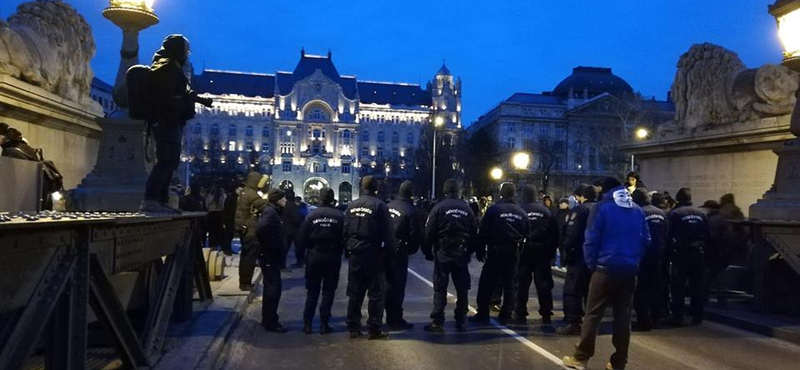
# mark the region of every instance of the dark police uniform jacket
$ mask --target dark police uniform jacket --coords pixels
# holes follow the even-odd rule
[[[594,201],[588,201],[573,208],[569,214],[565,231],[564,248],[566,256],[565,260],[568,265],[585,265],[583,249],[583,245],[585,240],[585,232],[589,215],[596,202]]]
[[[382,253],[389,249],[394,248],[394,241],[392,235],[392,224],[387,205],[375,196],[363,194],[356,200],[351,202],[345,213],[343,233],[345,244],[346,253],[351,254],[366,251],[378,251]]]
[[[300,227],[296,237],[296,241],[297,245],[306,250],[341,255],[343,248],[343,243],[342,236],[344,221],[344,216],[342,212],[328,205],[323,205],[310,213],[303,222]]]
[[[668,229],[668,224],[667,217],[664,211],[650,204],[646,204],[641,207],[645,214],[651,239],[651,247],[647,249],[645,254],[640,262],[644,265],[658,264],[662,257],[666,244],[666,240]]]
[[[456,244],[465,245],[471,249],[467,250],[471,252],[476,240],[477,223],[474,213],[467,203],[455,196],[449,195],[436,204],[430,212],[425,227],[425,242],[423,246],[423,251],[426,256],[431,256],[435,248],[449,244]]]
[[[392,223],[395,248],[388,254],[411,255],[418,251],[423,241],[423,221],[422,216],[413,204],[412,199],[400,196],[396,199],[388,204],[389,211]]]
[[[530,235],[530,224],[527,216],[524,210],[512,200],[502,199],[489,208],[482,220],[479,235],[482,244],[491,247],[499,248],[516,247],[520,245]]]
[[[669,231],[667,240],[669,244],[669,253],[685,253],[690,252],[699,253],[703,253],[709,238],[709,227],[707,215],[696,207],[693,207],[691,203],[684,203],[677,206],[669,213],[667,218],[669,226]]]
[[[262,261],[269,266],[281,265],[285,259],[288,248],[286,242],[286,236],[281,217],[276,207],[272,204],[268,203],[262,212],[256,228],[256,235],[258,239]]]
[[[557,220],[549,209],[541,203],[532,203],[523,204],[521,207],[525,212],[530,224],[530,233],[527,239],[526,245],[522,254],[522,261],[529,261],[534,258],[543,258],[549,261],[554,257],[558,245],[559,235]]]

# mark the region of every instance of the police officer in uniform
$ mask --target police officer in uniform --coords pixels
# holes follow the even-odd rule
[[[704,253],[709,237],[709,226],[707,217],[704,212],[692,205],[692,197],[690,188],[681,188],[676,195],[677,206],[667,215],[669,230],[667,240],[669,244],[668,249],[672,263],[671,276],[672,319],[667,323],[672,326],[682,326],[685,308],[685,300],[687,281],[691,297],[691,312],[693,326],[702,324],[705,300],[704,281]]]
[[[526,323],[528,314],[527,307],[531,282],[535,282],[539,305],[539,312],[543,324],[550,324],[553,307],[552,289],[554,285],[551,266],[558,244],[558,226],[555,218],[550,210],[543,204],[535,201],[536,193],[534,188],[530,185],[523,188],[522,194],[523,202],[521,206],[530,221],[530,233],[521,254],[518,278],[518,295],[516,313],[516,319],[521,323]]]
[[[584,237],[589,215],[597,200],[598,192],[595,186],[581,183],[576,191],[576,197],[581,204],[574,207],[571,211],[568,218],[563,246],[565,253],[565,262],[567,269],[563,291],[563,309],[567,325],[558,328],[555,333],[565,335],[580,335],[582,319],[584,312],[583,306],[588,294],[588,290],[591,273],[586,265],[583,252]]]
[[[422,249],[426,259],[434,261],[434,306],[430,316],[433,321],[423,328],[427,331],[437,333],[444,333],[444,312],[447,302],[447,293],[448,283],[451,276],[456,290],[457,301],[454,313],[457,331],[466,331],[465,321],[468,310],[468,292],[470,288],[470,277],[468,266],[477,234],[477,222],[474,214],[469,205],[458,197],[458,191],[457,182],[453,179],[447,179],[443,186],[444,199],[437,203],[429,214],[425,227],[425,242]]]
[[[280,214],[287,201],[284,192],[279,189],[271,189],[268,193],[266,206],[262,210],[256,231],[260,253],[259,259],[261,264],[264,285],[262,307],[262,325],[268,332],[285,333],[286,329],[281,325],[277,311],[282,291],[281,270],[284,265],[286,255],[288,251],[285,232]]]
[[[494,205],[489,208],[482,220],[479,232],[480,245],[476,254],[479,261],[486,260],[480,276],[477,298],[477,314],[471,319],[476,322],[485,322],[489,320],[489,307],[494,286],[498,280],[502,280],[503,286],[503,303],[499,316],[500,323],[504,324],[509,320],[515,305],[517,291],[517,276],[521,249],[530,231],[529,221],[524,211],[515,201],[516,186],[512,183],[503,183],[500,190],[501,199]]]
[[[346,252],[350,260],[349,264],[347,294],[349,298],[346,321],[351,339],[363,336],[361,330],[361,309],[365,296],[368,292],[369,302],[368,306],[369,316],[367,323],[369,327],[369,339],[388,339],[388,334],[381,329],[386,290],[385,251],[394,247],[392,232],[392,223],[387,205],[376,196],[379,183],[371,176],[364,176],[361,181],[361,196],[356,200],[351,202],[345,213],[344,228],[343,232]]]
[[[633,324],[633,329],[639,331],[648,331],[662,319],[662,309],[664,304],[662,300],[664,287],[662,269],[662,257],[666,239],[668,227],[667,219],[664,211],[652,205],[646,188],[640,187],[635,190],[632,195],[633,201],[643,209],[651,238],[651,247],[647,249],[640,263],[636,289],[634,296],[634,308],[636,312],[637,322]]]
[[[412,324],[403,319],[403,304],[408,272],[408,264],[409,256],[417,252],[423,240],[423,221],[421,213],[414,206],[412,198],[414,190],[412,181],[404,181],[399,188],[399,193],[396,199],[388,204],[389,212],[391,216],[395,244],[393,248],[386,251],[387,263],[386,275],[387,279],[386,308],[386,322],[388,327],[395,330],[404,330],[414,328]]]
[[[322,301],[319,308],[320,316],[320,334],[327,334],[333,331],[329,324],[331,316],[331,309],[338,284],[343,250],[343,241],[342,237],[344,218],[343,213],[335,208],[334,191],[328,187],[320,190],[321,206],[312,211],[300,226],[296,241],[296,247],[306,251],[307,259],[305,274],[307,293],[305,308],[303,316],[304,322],[303,333],[312,334],[312,322],[321,291]]]

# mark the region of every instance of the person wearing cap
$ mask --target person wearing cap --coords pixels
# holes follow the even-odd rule
[[[458,183],[453,179],[449,179],[444,182],[443,190],[444,198],[435,205],[429,214],[425,227],[425,242],[423,246],[423,253],[428,261],[434,261],[433,284],[434,288],[433,307],[430,317],[432,322],[424,327],[425,331],[436,333],[444,333],[445,316],[444,312],[447,302],[447,290],[449,281],[451,277],[456,290],[456,307],[454,311],[456,329],[462,332],[466,330],[465,322],[468,309],[468,292],[470,288],[470,277],[468,266],[477,234],[477,223],[475,215],[470,206],[458,197]]]
[[[661,270],[663,251],[666,244],[668,225],[665,212],[651,204],[650,198],[645,187],[639,187],[633,192],[632,196],[634,203],[641,207],[645,214],[651,238],[651,246],[642,258],[639,271],[636,290],[634,296],[634,309],[636,313],[637,320],[634,326],[634,330],[641,331],[648,331],[660,322],[663,314],[662,309],[664,305],[662,301],[664,286],[663,275]]]
[[[263,283],[262,320],[261,324],[267,331],[285,334],[286,330],[280,322],[277,311],[282,291],[281,270],[285,263],[286,254],[288,250],[284,226],[280,215],[287,201],[283,190],[277,189],[270,189],[267,195],[267,205],[263,208],[256,230],[259,249],[259,259],[263,277]]]
[[[549,208],[544,204],[537,202],[534,188],[529,185],[522,189],[522,208],[525,212],[530,223],[530,231],[521,254],[518,277],[518,296],[516,304],[516,320],[520,323],[527,323],[528,312],[527,307],[531,283],[535,283],[539,306],[539,312],[543,324],[550,325],[553,307],[552,290],[554,286],[551,267],[551,262],[555,256],[559,238],[557,222]]]
[[[586,369],[589,359],[595,355],[597,335],[607,307],[613,307],[613,329],[612,340],[615,350],[605,368],[609,370],[617,370],[624,369],[627,363],[630,340],[631,305],[640,261],[647,249],[651,247],[649,231],[644,211],[632,201],[630,194],[620,181],[612,177],[608,177],[603,182],[603,199],[593,207],[585,235],[583,246],[585,264],[592,273],[580,341],[572,355],[561,358],[565,367],[576,369]]]
[[[672,300],[671,305],[672,317],[666,324],[673,326],[682,326],[684,319],[686,287],[690,289],[692,325],[698,325],[702,324],[705,301],[705,285],[704,280],[705,254],[710,237],[709,223],[706,214],[692,204],[692,194],[690,188],[681,188],[675,196],[677,203],[676,207],[669,212],[668,217],[669,229],[667,238],[668,246],[668,253],[671,263],[671,278],[670,291]]]
[[[579,335],[581,331],[581,325],[584,312],[584,305],[588,292],[589,282],[591,274],[587,267],[584,259],[583,248],[586,227],[589,216],[596,203],[598,191],[594,185],[586,184],[580,184],[575,191],[576,198],[580,203],[570,211],[565,229],[563,246],[564,254],[562,258],[567,269],[563,289],[563,306],[565,325],[556,329],[556,334],[569,335]]]
[[[302,331],[306,334],[312,334],[312,323],[321,291],[322,300],[319,306],[320,324],[320,334],[327,334],[332,332],[329,322],[331,317],[331,311],[339,279],[343,249],[342,233],[344,221],[344,214],[335,208],[334,190],[324,187],[320,192],[320,207],[312,210],[299,227],[295,244],[297,248],[303,248],[306,252],[305,275],[307,294],[303,318],[304,326]]]
[[[510,320],[512,312],[516,309],[515,304],[517,293],[517,276],[521,250],[527,237],[530,233],[529,221],[525,212],[515,201],[516,187],[513,183],[502,183],[500,190],[501,199],[488,209],[480,225],[479,233],[480,245],[476,254],[479,261],[485,261],[479,280],[477,299],[477,313],[473,316],[472,321],[477,322],[488,322],[490,303],[493,290],[497,281],[501,279],[503,286],[503,302],[499,315],[499,320],[503,325]]]
[[[349,259],[347,294],[349,298],[346,323],[352,339],[361,337],[361,309],[366,294],[369,298],[368,309],[369,316],[367,323],[369,330],[369,339],[386,339],[389,335],[381,329],[385,305],[386,283],[386,251],[394,248],[394,240],[392,232],[392,223],[388,208],[384,202],[377,197],[378,181],[372,176],[366,176],[361,179],[359,198],[350,203],[345,213],[343,236],[345,241],[345,251]]]
[[[414,192],[413,183],[405,180],[400,186],[397,198],[388,204],[389,212],[391,216],[394,240],[394,248],[386,251],[387,265],[386,273],[387,283],[387,289],[385,305],[386,317],[386,323],[389,328],[395,330],[404,330],[413,328],[413,324],[407,322],[403,317],[403,305],[408,273],[408,265],[409,257],[418,251],[423,240],[423,221],[422,216],[418,209],[414,206],[412,198]]]
[[[259,251],[258,240],[256,233],[259,214],[266,204],[266,200],[259,195],[259,190],[265,186],[268,180],[267,176],[255,171],[251,171],[246,177],[241,194],[236,197],[237,200],[234,219],[234,226],[236,233],[240,237],[241,245],[239,272],[239,286],[241,291],[250,291],[254,289],[252,280],[257,261]]]

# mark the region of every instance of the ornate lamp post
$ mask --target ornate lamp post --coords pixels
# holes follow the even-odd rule
[[[769,7],[769,11],[776,19],[778,27],[778,33],[784,48],[782,64],[793,71],[800,72],[800,0],[780,0]],[[796,136],[800,136],[800,112],[797,108],[800,103],[800,99],[798,99],[792,117],[790,130]],[[799,89],[796,96],[800,97],[800,91]]]
[[[114,86],[114,100],[117,105],[123,108],[127,108],[127,99],[125,85],[125,76],[128,69],[134,65],[139,64],[139,44],[138,40],[139,32],[158,23],[159,19],[153,11],[152,7],[154,0],[109,0],[109,7],[103,10],[103,16],[122,29],[123,37],[122,47],[120,52],[121,58],[119,67]]]
[[[444,122],[444,118],[438,114],[433,121],[434,125],[433,130],[433,141],[432,164],[432,177],[431,200],[435,199],[436,187],[436,160],[437,138],[437,131],[439,127],[443,126]]]

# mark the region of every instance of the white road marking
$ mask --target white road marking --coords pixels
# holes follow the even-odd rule
[[[505,326],[498,323],[495,319],[491,319],[490,321],[492,325],[504,333],[515,339],[535,352],[559,366],[565,368],[561,359],[539,346],[535,344],[523,336]],[[433,287],[433,283],[409,267],[407,271],[431,287]],[[473,306],[468,306],[469,311],[474,314],[478,312]],[[448,292],[447,297],[453,297],[453,294]]]

